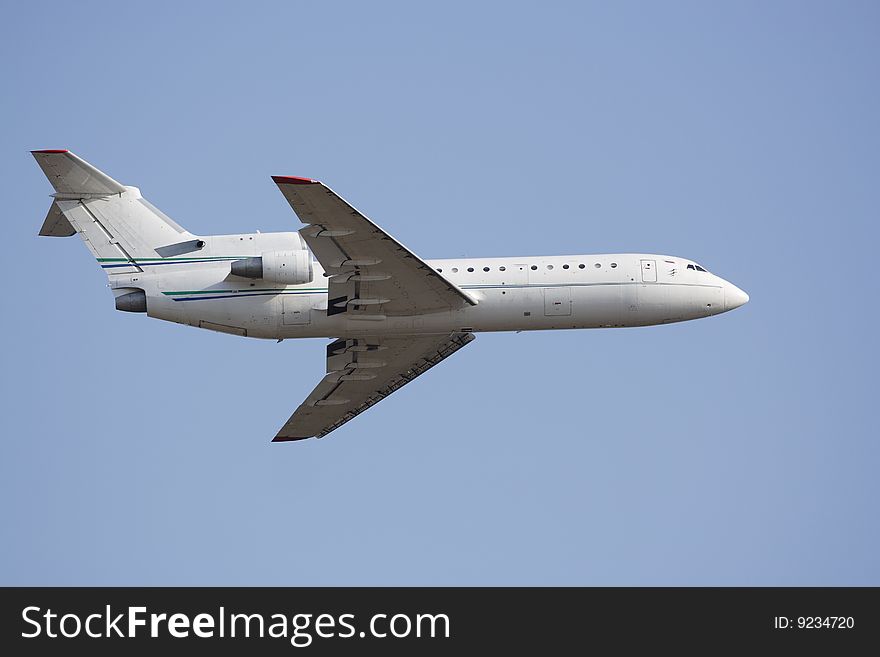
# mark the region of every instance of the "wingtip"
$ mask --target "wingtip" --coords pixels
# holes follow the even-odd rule
[[[302,177],[286,176],[272,176],[273,181],[277,184],[319,184],[319,181],[307,178]]]
[[[278,435],[270,442],[276,443],[285,442],[289,442],[309,439],[311,436],[291,437]]]
[[[67,149],[43,149],[39,150],[35,150],[29,151],[33,154],[60,154],[67,153],[70,151]]]

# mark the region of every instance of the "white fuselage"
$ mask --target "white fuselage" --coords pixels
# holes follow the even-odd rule
[[[328,297],[333,298],[333,290],[319,263],[315,262],[313,282],[304,285],[283,286],[230,275],[230,260],[255,253],[290,234],[287,233],[207,237],[212,243],[194,259],[138,261],[143,271],[110,276],[112,288],[136,287],[146,291],[149,316],[248,337],[279,339],[306,337],[352,337],[364,335],[507,331],[645,326],[683,321],[714,315],[744,304],[749,298],[735,286],[707,271],[697,271],[695,262],[677,257],[651,254],[620,254],[442,259],[425,261],[475,298],[478,304],[459,310],[411,316],[384,316],[379,312],[353,318],[352,313],[327,314]]]

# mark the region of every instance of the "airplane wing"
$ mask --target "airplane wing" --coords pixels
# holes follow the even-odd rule
[[[301,221],[308,225],[299,231],[324,269],[329,274],[328,315],[345,312],[351,315],[379,319],[389,316],[423,314],[457,309],[476,304],[475,299],[431,267],[350,205],[323,183],[303,178],[274,176],[273,179]]]
[[[475,337],[468,332],[440,335],[425,335],[346,339],[338,339],[327,346],[327,374],[279,431],[273,442],[293,441],[311,437],[323,437],[363,412],[472,341]]]

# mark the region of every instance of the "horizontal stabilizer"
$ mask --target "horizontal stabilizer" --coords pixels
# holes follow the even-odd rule
[[[106,195],[117,194],[125,192],[126,188],[118,182],[67,150],[40,150],[31,152],[57,193],[67,195]]]
[[[68,237],[74,235],[76,231],[58,207],[54,201],[49,210],[42,226],[39,232],[39,236]]]

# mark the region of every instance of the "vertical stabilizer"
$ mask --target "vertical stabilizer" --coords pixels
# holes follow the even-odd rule
[[[53,203],[40,231],[41,236],[67,236],[78,233],[95,258],[102,263],[113,262],[115,266],[107,273],[121,274],[139,271],[139,267],[133,262],[139,258],[156,258],[182,244],[204,244],[142,198],[138,188],[123,185],[67,150],[42,150],[31,152],[55,190]]]

